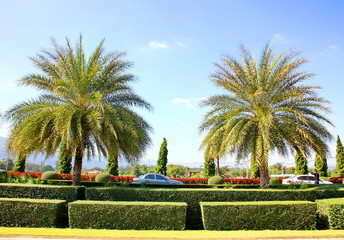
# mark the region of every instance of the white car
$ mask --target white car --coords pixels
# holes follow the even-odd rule
[[[141,176],[137,178],[134,178],[133,181],[135,183],[146,183],[163,184],[183,184],[183,182],[175,180],[172,180],[165,176],[161,174],[149,173],[146,174]]]
[[[310,184],[315,184],[315,177],[312,175],[298,175],[285,179],[282,180],[282,184],[303,184],[301,183]],[[334,184],[331,182],[320,179],[319,180],[319,184]]]

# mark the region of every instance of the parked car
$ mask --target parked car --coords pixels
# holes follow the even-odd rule
[[[133,181],[135,183],[146,183],[163,184],[183,184],[183,182],[175,180],[172,180],[165,176],[161,174],[148,173],[146,174],[141,176],[137,178],[134,178]]]
[[[315,184],[315,177],[312,175],[298,175],[285,179],[282,180],[282,184],[303,184],[301,183],[310,184]],[[334,184],[331,182],[320,179],[319,180],[319,184]]]

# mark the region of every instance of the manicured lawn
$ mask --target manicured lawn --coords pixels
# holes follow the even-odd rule
[[[148,231],[126,230],[99,230],[87,229],[88,230],[75,229],[39,228],[16,228],[0,227],[0,236],[22,236],[26,235],[31,236],[45,236],[68,237],[75,237],[106,238],[142,238],[185,239],[252,239],[291,238],[333,238],[344,237],[344,230],[328,230],[296,231],[288,231],[290,230],[278,231],[222,231],[188,230],[184,231],[158,231],[152,230]]]

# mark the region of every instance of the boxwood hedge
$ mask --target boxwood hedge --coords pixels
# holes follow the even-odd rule
[[[318,217],[318,226],[316,226],[320,229],[328,229],[326,228],[335,229],[344,229],[344,198],[336,198],[332,199],[316,200],[317,205]]]
[[[202,219],[206,230],[261,230],[265,229],[274,230],[311,230],[316,228],[316,203],[305,201],[265,201],[263,202],[201,202]]]
[[[65,186],[35,185],[37,184],[16,184],[0,183],[0,197],[4,198],[22,198],[45,199],[59,199],[69,201],[67,202],[74,201],[80,199],[84,199],[84,191],[85,191],[83,187]]]
[[[188,206],[187,210],[186,229],[202,229],[203,227],[199,202],[222,202],[255,201],[314,201],[317,199],[333,198],[344,197],[344,191],[332,190],[317,190],[309,189],[301,190],[269,189],[265,190],[257,189],[154,189],[134,188],[115,187],[111,188],[86,188],[86,199],[91,200],[131,201],[171,202],[186,202]]]
[[[67,216],[67,202],[63,200],[53,200],[14,198],[0,198],[0,226],[13,227],[66,227],[68,223]]]
[[[72,228],[77,228],[86,229],[90,228],[95,229],[116,229],[155,230],[182,230],[185,228],[186,208],[186,203],[150,202],[122,202],[100,201],[77,201],[69,204],[69,226]]]

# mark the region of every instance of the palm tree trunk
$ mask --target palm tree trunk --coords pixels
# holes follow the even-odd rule
[[[267,187],[265,186],[269,184],[270,179],[268,165],[268,152],[266,147],[262,146],[261,147],[259,152],[258,165],[259,163],[260,181],[260,188],[262,188]]]
[[[260,188],[264,188],[265,186],[269,184],[270,179],[269,174],[268,165],[267,163],[263,163],[259,166],[260,174]]]
[[[219,161],[220,159],[218,155],[216,158],[216,175],[219,176],[220,176],[220,168]]]
[[[75,156],[73,172],[73,185],[77,186],[80,185],[81,185],[81,174],[82,168],[83,152],[80,147],[78,148],[77,148]]]

